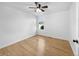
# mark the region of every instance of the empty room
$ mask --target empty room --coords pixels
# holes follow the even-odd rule
[[[79,21],[78,17],[79,11],[79,2],[0,2],[0,56],[79,56],[79,30],[78,32],[79,26]]]

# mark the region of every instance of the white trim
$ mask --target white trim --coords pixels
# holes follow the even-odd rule
[[[72,42],[73,41],[69,41],[69,43],[73,52],[74,56],[76,56],[76,53],[73,47]]]
[[[76,38],[78,41],[78,5],[79,3],[77,1],[76,3]],[[74,44],[76,45],[76,55],[78,55],[78,44]]]
[[[78,38],[78,2],[76,2],[76,38]]]
[[[35,34],[31,34],[33,35],[27,35],[29,36],[25,35],[27,36],[25,37],[15,41],[13,41],[7,44],[4,44],[4,45],[0,47],[0,49],[4,48],[16,43],[29,38],[33,36],[35,36]]]

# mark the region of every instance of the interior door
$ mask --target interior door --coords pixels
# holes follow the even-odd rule
[[[78,4],[78,27],[77,25],[78,29],[78,42],[79,40],[79,1]],[[79,43],[78,45],[78,57],[79,55]]]
[[[76,38],[77,42],[75,43],[76,47],[76,55],[79,56],[79,2],[76,2]]]

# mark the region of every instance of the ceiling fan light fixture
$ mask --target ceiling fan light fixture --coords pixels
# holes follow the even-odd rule
[[[37,7],[36,12],[43,12],[38,8]]]

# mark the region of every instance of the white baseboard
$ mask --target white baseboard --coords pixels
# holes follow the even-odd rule
[[[39,35],[43,35],[48,37],[57,38],[61,39],[62,40],[67,40],[68,42],[68,39],[66,38],[61,37],[57,37],[52,35],[42,34],[37,34]]]
[[[69,42],[71,47],[75,57],[76,55],[76,50],[75,52],[74,48],[72,44],[74,42],[70,41]]]
[[[36,34],[31,34],[33,35],[29,35],[23,38],[19,39],[15,41],[10,42],[1,46],[0,45],[0,49],[5,48],[3,47],[7,47],[11,45],[21,41],[25,39],[27,39],[35,35]]]

